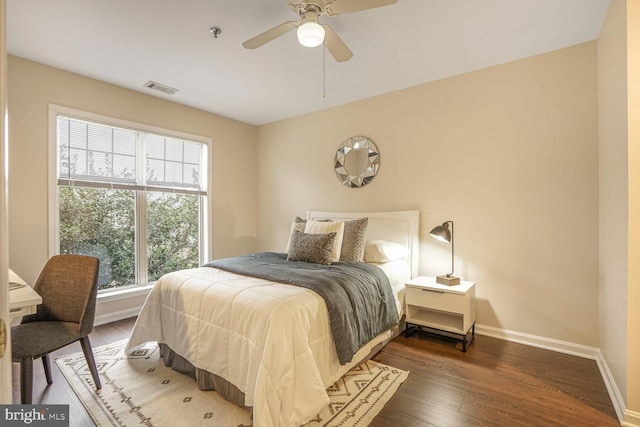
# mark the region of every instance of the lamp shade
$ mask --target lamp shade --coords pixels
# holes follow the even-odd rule
[[[447,222],[446,222],[441,225],[435,227],[430,231],[430,235],[435,238],[441,241],[445,242],[450,243],[452,239],[452,235]]]
[[[316,22],[306,22],[299,26],[297,30],[297,34],[298,40],[300,44],[306,47],[315,47],[320,45],[323,43],[325,35],[325,29],[321,25]]]
[[[456,285],[460,283],[460,278],[453,276],[454,270],[454,238],[453,229],[454,225],[453,221],[446,221],[441,225],[437,226],[432,229],[429,234],[435,238],[446,243],[451,243],[451,273],[436,277],[436,283],[447,285]]]

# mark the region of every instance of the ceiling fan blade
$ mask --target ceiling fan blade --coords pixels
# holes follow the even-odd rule
[[[397,3],[397,0],[335,0],[326,4],[324,9],[327,15],[331,16],[340,15],[356,12],[379,7],[390,5]]]
[[[304,0],[287,0],[287,2],[295,14],[301,15],[301,12],[304,12],[307,6]]]
[[[325,30],[325,35],[324,44],[327,49],[336,60],[338,62],[344,62],[350,59],[353,55],[353,54],[340,37],[336,34],[332,28],[327,25],[322,25]]]
[[[289,21],[281,24],[275,27],[244,42],[243,46],[248,49],[255,49],[265,44],[286,33],[297,26],[297,22],[293,21]]]

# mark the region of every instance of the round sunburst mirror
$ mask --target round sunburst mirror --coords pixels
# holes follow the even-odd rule
[[[337,176],[343,185],[350,187],[362,187],[369,183],[376,176],[380,163],[380,156],[377,147],[374,142],[367,138],[362,136],[355,136],[349,138],[342,142],[336,152],[334,160],[334,169]]]

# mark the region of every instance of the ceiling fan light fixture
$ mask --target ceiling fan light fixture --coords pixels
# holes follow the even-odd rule
[[[325,29],[321,25],[316,22],[305,22],[299,26],[297,30],[297,34],[298,40],[300,44],[306,47],[316,47],[320,45],[324,42],[325,33]]]

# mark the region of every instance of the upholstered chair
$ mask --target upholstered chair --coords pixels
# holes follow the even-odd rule
[[[88,335],[92,331],[95,313],[98,282],[99,260],[94,257],[79,255],[57,255],[48,260],[33,288],[42,297],[43,303],[38,306],[37,313],[23,318],[20,325],[12,327],[12,356],[14,361],[20,362],[21,403],[26,404],[32,403],[33,373],[33,360],[41,357],[48,385],[53,383],[48,354],[79,340],[97,390],[101,387]]]

